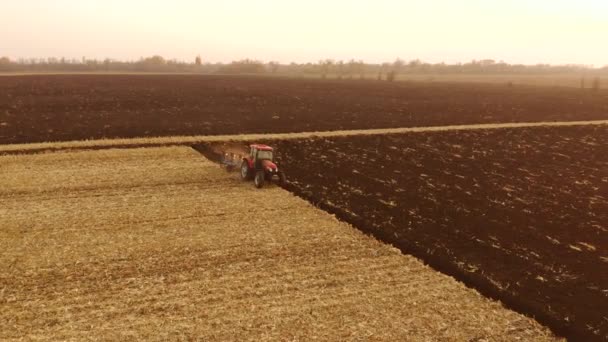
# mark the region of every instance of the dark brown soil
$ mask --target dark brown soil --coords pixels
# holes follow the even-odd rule
[[[393,83],[364,80],[332,80],[183,75],[38,75],[34,76],[0,76],[0,144],[103,138],[180,135],[294,132],[328,130],[380,128],[458,124],[608,119],[608,92],[604,91],[598,93],[568,88],[549,88],[480,84],[416,83],[401,82]]]
[[[288,176],[290,190],[375,236],[421,258],[437,269],[453,275],[487,295],[500,299],[514,309],[534,316],[560,334],[579,340],[608,340],[608,153],[608,126],[586,127],[525,128],[352,137],[295,141],[270,141],[278,149],[279,163]]]

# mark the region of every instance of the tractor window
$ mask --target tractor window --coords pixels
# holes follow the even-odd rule
[[[272,152],[273,151],[258,151],[257,158],[257,159],[264,160],[272,160],[273,157]]]

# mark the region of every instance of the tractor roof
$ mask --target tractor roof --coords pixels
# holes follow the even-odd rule
[[[273,149],[273,148],[267,145],[261,144],[251,144],[250,146],[251,148],[255,148],[259,150],[270,151],[274,150]]]

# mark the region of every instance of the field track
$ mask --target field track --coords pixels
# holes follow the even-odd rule
[[[414,127],[379,129],[333,131],[315,132],[287,133],[252,134],[197,136],[149,137],[122,139],[108,139],[37,143],[0,145],[0,154],[17,154],[36,153],[48,151],[115,148],[173,146],[190,145],[208,142],[239,141],[302,139],[317,137],[332,137],[366,135],[380,135],[405,133],[453,131],[458,130],[472,130],[541,127],[545,126],[550,127],[594,125],[608,125],[608,120],[592,120],[587,121],[539,122],[490,124],[456,125],[425,127]]]
[[[539,341],[555,339],[549,332],[532,320],[509,310],[424,265],[419,261],[365,235],[280,188],[272,186],[261,191],[223,171],[186,146],[142,149],[65,152],[20,156],[0,156],[0,327],[0,340],[27,339],[35,340],[134,339],[156,340],[177,339],[230,340],[446,340]]]

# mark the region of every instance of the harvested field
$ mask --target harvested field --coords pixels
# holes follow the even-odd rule
[[[576,339],[608,339],[608,163],[608,126],[579,126],[456,131],[299,140],[265,141],[278,148],[279,160],[290,181],[290,189],[360,228],[421,258],[440,270],[454,275],[487,294],[500,298],[518,310],[532,314],[562,333]]]
[[[0,334],[2,340],[22,339],[59,340],[107,339],[298,340],[459,340],[553,340],[551,333],[534,321],[508,310],[449,277],[436,272],[415,259],[358,232],[350,226],[275,186],[259,191],[219,169],[189,148],[169,148],[67,152],[20,156],[1,156],[0,164]]]
[[[450,125],[442,126],[357,130],[287,133],[222,135],[208,136],[182,136],[111,139],[86,140],[76,141],[34,143],[0,145],[0,155],[40,153],[44,152],[86,150],[95,150],[117,148],[158,147],[177,146],[188,146],[214,142],[225,142],[229,141],[240,142],[253,141],[271,139],[304,139],[322,137],[340,137],[370,135],[379,135],[403,133],[434,132],[512,128],[545,127],[580,126],[608,125],[608,120],[595,120],[593,121],[575,121],[489,124],[467,125]]]
[[[31,75],[0,77],[0,144],[90,139],[162,136],[292,132],[428,126],[512,122],[562,121],[608,119],[608,91],[595,92],[568,88],[552,88],[466,83],[379,82],[375,81],[294,79],[280,78],[180,75]]]

